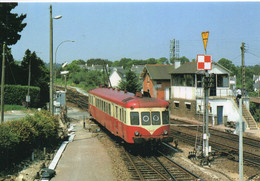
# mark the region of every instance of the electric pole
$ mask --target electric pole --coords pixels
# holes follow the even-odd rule
[[[243,41],[242,44],[240,48],[241,48],[241,56],[242,70],[242,94],[243,96],[243,92],[245,89],[245,65],[244,58],[245,48],[245,44]]]
[[[1,88],[1,123],[5,122],[4,121],[4,89],[5,73],[5,44],[3,44],[3,52],[2,57],[3,55],[2,66],[2,73]]]

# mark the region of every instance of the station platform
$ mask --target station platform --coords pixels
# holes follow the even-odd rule
[[[50,180],[53,181],[84,181],[88,180],[93,181],[97,181],[104,180],[111,181],[115,180],[112,169],[112,163],[110,158],[102,144],[101,144],[97,138],[92,136],[92,133],[83,128],[82,121],[75,123],[74,126],[75,136],[73,141],[69,142],[60,159],[55,169],[57,175]]]

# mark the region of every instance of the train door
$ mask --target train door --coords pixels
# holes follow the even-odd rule
[[[220,125],[223,124],[223,106],[217,106],[217,121],[218,123],[216,124]]]
[[[115,135],[118,135],[118,126],[119,114],[119,110],[118,106],[115,106],[114,113],[115,114],[114,117],[114,131]]]

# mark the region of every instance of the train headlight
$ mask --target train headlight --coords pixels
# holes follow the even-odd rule
[[[163,135],[165,135],[169,134],[168,133],[167,129],[166,131],[165,129],[163,133],[165,134]]]
[[[134,134],[136,135],[134,136],[139,136],[139,132],[137,131],[136,130]]]

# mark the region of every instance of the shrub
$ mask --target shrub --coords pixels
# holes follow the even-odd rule
[[[24,159],[30,155],[33,149],[41,149],[44,147],[48,147],[55,146],[59,143],[58,130],[59,126],[58,119],[54,116],[52,116],[49,112],[45,111],[37,112],[33,116],[29,116],[29,115],[22,119],[18,120],[11,121],[6,123],[0,124],[0,160],[4,160],[0,162],[0,169],[7,169],[13,163],[17,163]]]

